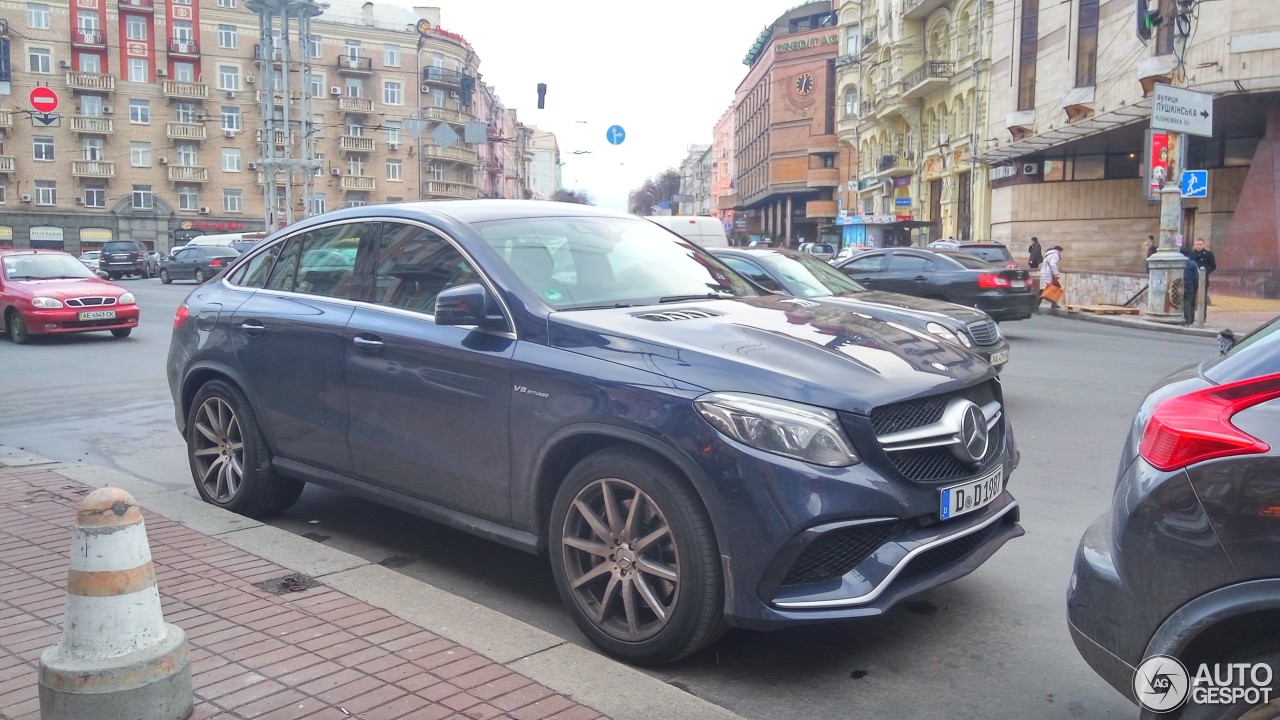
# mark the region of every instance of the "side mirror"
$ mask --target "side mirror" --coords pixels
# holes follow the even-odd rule
[[[1217,339],[1220,355],[1225,355],[1234,347],[1236,340],[1233,332],[1229,329],[1224,329],[1217,334]]]
[[[439,325],[474,325],[482,327],[491,327],[502,324],[504,320],[484,285],[477,283],[468,283],[441,291],[436,297],[434,315],[435,323]]]
[[[98,270],[100,271],[96,271],[96,275],[101,279],[109,279],[110,277],[108,273],[104,271]]]

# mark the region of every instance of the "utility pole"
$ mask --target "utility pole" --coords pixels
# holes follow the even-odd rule
[[[1183,132],[1168,130],[1168,162],[1163,185],[1159,190],[1160,206],[1159,250],[1148,259],[1149,277],[1146,308],[1143,313],[1144,319],[1169,324],[1184,323],[1183,303],[1196,301],[1194,297],[1187,298],[1184,292],[1174,290],[1181,287],[1187,258],[1179,251],[1177,240],[1181,232],[1182,212],[1180,175],[1185,168],[1180,166],[1185,138]],[[1190,13],[1195,0],[1176,0],[1174,17],[1167,20],[1174,23],[1174,52],[1177,62],[1173,72],[1171,85],[1178,88],[1185,84],[1185,69],[1186,45],[1190,30]]]

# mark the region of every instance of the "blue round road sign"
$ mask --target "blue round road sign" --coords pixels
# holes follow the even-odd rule
[[[610,144],[619,145],[624,141],[626,134],[623,128],[619,125],[615,124],[609,128],[606,133],[607,139]]]

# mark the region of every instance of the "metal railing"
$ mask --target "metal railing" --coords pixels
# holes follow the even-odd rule
[[[367,57],[352,57],[348,55],[339,55],[337,58],[337,69],[340,71],[366,74],[372,72],[372,59]]]
[[[462,74],[456,71],[433,66],[422,69],[422,79],[424,83],[432,83],[453,86],[459,86],[461,82]]]
[[[168,50],[170,54],[193,55],[198,55],[200,51],[198,41],[193,38],[189,39],[175,39],[169,39],[168,46]]]
[[[72,43],[76,45],[95,46],[100,46],[105,45],[105,37],[101,30],[84,28],[77,28],[72,33]]]
[[[849,65],[860,63],[860,56],[857,54],[848,54],[837,57],[834,61],[834,66],[838,68]]]
[[[907,91],[931,79],[950,79],[954,74],[954,63],[947,61],[929,61],[905,76],[902,82],[903,90]]]

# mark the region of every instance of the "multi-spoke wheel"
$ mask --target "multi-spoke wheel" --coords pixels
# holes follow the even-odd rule
[[[240,390],[218,379],[202,386],[192,403],[186,434],[190,466],[198,492],[205,501],[244,515],[259,516],[280,512],[294,503],[303,489],[303,482],[279,475],[271,466],[271,453],[251,408]]]
[[[613,448],[587,457],[572,470],[557,494],[550,524],[553,569],[561,596],[581,629],[604,650],[633,663],[654,664],[673,661],[698,650],[715,639],[723,629],[721,572],[711,525],[698,497],[674,471],[643,453]]]
[[[1233,667],[1253,668],[1261,665],[1272,669],[1264,676],[1268,681],[1265,685],[1253,686],[1252,681],[1255,676],[1247,668],[1237,675],[1249,678],[1245,683],[1236,682],[1233,687],[1241,689],[1255,687],[1260,691],[1267,690],[1266,695],[1259,691],[1251,697],[1245,697],[1233,703],[1203,705],[1196,702],[1194,694],[1184,707],[1180,716],[1186,720],[1275,720],[1280,717],[1280,664],[1280,650],[1273,645],[1258,651],[1242,653],[1233,658],[1223,658],[1208,662],[1208,667],[1214,668]],[[1187,662],[1187,670],[1194,675],[1197,668]]]

